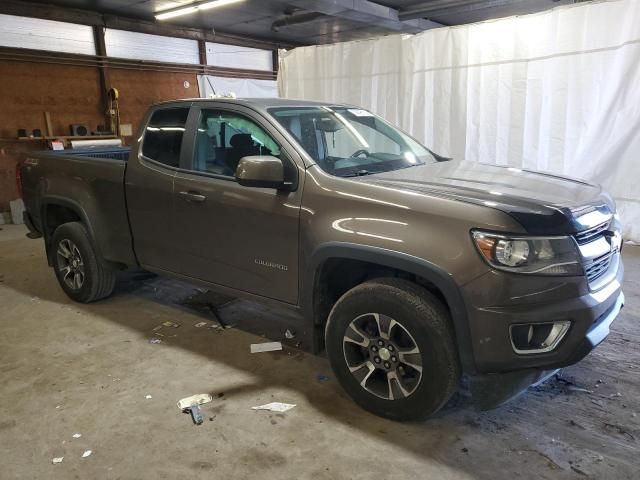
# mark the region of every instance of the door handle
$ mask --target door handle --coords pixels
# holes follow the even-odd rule
[[[200,203],[205,201],[206,200],[206,196],[198,193],[199,192],[186,191],[183,191],[179,192],[180,197],[181,196],[186,200],[192,202],[196,202]]]

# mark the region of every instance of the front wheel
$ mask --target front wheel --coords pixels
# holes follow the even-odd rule
[[[459,381],[460,370],[454,337],[447,310],[438,299],[420,286],[402,279],[389,278],[365,282],[351,289],[336,302],[329,316],[326,331],[327,353],[336,377],[349,395],[363,408],[377,415],[397,420],[422,419],[438,411],[452,395]]]
[[[83,303],[89,303],[109,296],[113,291],[116,279],[116,272],[102,265],[89,238],[87,231],[83,224],[78,222],[70,222],[59,226],[54,233],[51,244],[54,270],[60,286],[71,299]]]

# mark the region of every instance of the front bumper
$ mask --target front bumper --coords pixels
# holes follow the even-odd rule
[[[490,374],[532,370],[553,370],[573,364],[581,360],[608,335],[610,326],[624,304],[624,296],[621,289],[624,268],[618,257],[607,282],[596,291],[591,291],[584,277],[525,277],[502,272],[492,271],[464,286],[463,292],[468,308],[468,315],[476,374]],[[571,321],[570,330],[554,350],[548,352],[531,354],[517,354],[511,344],[510,325],[559,321]]]

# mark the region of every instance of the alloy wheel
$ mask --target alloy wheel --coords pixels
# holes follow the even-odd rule
[[[59,242],[57,250],[57,266],[66,285],[73,290],[80,290],[84,284],[85,278],[85,269],[83,259],[77,246],[70,239],[64,239]]]
[[[379,313],[367,313],[354,318],[347,328],[343,340],[344,357],[350,372],[364,389],[375,396],[389,400],[396,400],[408,397],[416,390],[422,378],[422,356],[416,341],[410,333],[401,323],[390,317]]]

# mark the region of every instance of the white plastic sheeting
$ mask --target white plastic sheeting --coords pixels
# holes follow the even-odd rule
[[[200,96],[204,98],[210,98],[213,94],[224,95],[228,95],[232,93],[237,97],[252,98],[274,98],[278,97],[278,88],[276,80],[268,80],[241,78],[233,78],[204,75],[198,75],[198,81]]]
[[[253,48],[215,43],[210,42],[206,42],[206,52],[207,64],[222,67],[243,69],[273,71],[274,70],[272,50],[257,49]]]
[[[436,29],[413,36],[391,36],[373,40],[295,49],[282,55],[279,79],[281,96],[288,97],[350,103],[363,106],[399,125],[439,153],[481,162],[548,171],[584,178],[603,184],[615,198],[625,226],[625,237],[640,242],[640,0],[618,0],[561,7],[543,13],[457,27]]]
[[[80,25],[48,20],[0,14],[0,46],[9,47],[43,50],[70,53],[92,55],[96,54],[93,31],[92,26]]]
[[[193,40],[112,29],[105,29],[105,45],[108,56],[120,58],[189,64],[200,64],[198,42]]]

